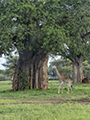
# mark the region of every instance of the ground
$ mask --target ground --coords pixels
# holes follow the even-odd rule
[[[73,100],[69,98],[65,98],[61,97],[63,98],[57,98],[47,99],[43,100],[33,99],[27,100],[31,102],[31,104],[60,104],[64,102],[69,102],[67,101],[71,102],[75,102],[83,104],[88,105],[90,104],[90,99],[85,98],[83,99],[77,100]],[[90,97],[90,96],[89,95],[89,97]],[[70,100],[69,101],[69,99],[70,99]]]
[[[67,92],[67,85],[64,85],[63,88],[63,94],[58,94],[58,91],[59,81],[49,81],[49,85],[47,90],[45,91],[43,91],[39,89],[35,89],[20,91],[12,91],[12,82],[10,81],[1,81],[0,84],[0,120],[67,120],[85,120],[87,117],[87,120],[90,120],[90,84],[72,84],[73,88],[73,92],[72,94],[70,90],[68,95]]]
[[[74,102],[72,103],[76,102],[81,104],[90,105],[90,95],[89,98],[84,98],[77,100],[79,99],[74,99],[62,97],[58,98],[51,98],[43,100],[37,99],[32,99],[22,100],[21,103],[11,103],[8,105],[17,105],[30,104],[34,105],[37,104],[61,104],[65,102]],[[0,106],[5,106],[8,104],[1,104]]]

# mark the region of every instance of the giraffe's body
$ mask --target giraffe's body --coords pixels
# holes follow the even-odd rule
[[[57,67],[55,66],[51,67],[54,68],[55,68],[56,71],[59,78],[60,78],[59,82],[60,80],[60,84],[58,88],[58,93],[60,93],[60,86],[62,89],[62,94],[63,92],[63,84],[67,84],[68,86],[68,92],[66,93],[69,93],[69,87],[71,89],[71,93],[72,91],[71,80],[68,78],[64,77],[64,75],[60,73]]]

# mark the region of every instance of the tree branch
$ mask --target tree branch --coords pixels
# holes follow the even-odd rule
[[[90,31],[88,32],[82,36],[80,37],[83,39],[89,35],[90,35]]]

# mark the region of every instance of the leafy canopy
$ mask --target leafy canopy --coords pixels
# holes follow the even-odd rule
[[[63,27],[62,26],[58,26],[57,21],[57,16],[63,13],[62,7],[64,3],[62,1],[58,0],[57,1],[53,0],[44,1],[42,0],[8,0],[10,1],[5,0],[1,0],[0,3],[0,54],[4,53],[4,54],[12,52],[15,48],[16,47],[18,51],[19,52],[20,52],[24,49],[31,50],[31,49],[36,50],[44,49],[46,52],[50,52],[52,49],[55,50],[57,45],[57,41],[59,42],[59,46],[62,46],[60,45],[64,39],[65,36]]]
[[[88,57],[88,53],[90,52],[90,37],[89,39],[90,32],[90,28],[89,30],[90,24],[90,0],[47,0],[49,1],[43,0],[7,0],[1,0],[0,3],[0,54],[4,53],[5,54],[13,51],[16,47],[19,53],[20,52],[24,50],[24,49],[37,51],[42,49],[46,52],[53,52],[51,53],[62,55],[63,57],[74,58],[79,55],[83,55],[85,59]]]
[[[89,55],[90,51],[90,0],[67,0],[67,1],[65,0],[66,4],[67,5],[63,6],[65,12],[64,13],[64,17],[65,15],[64,20],[66,22],[62,22],[64,23],[63,26],[66,37],[66,38],[63,42],[63,46],[64,50],[61,50],[63,49],[59,47],[56,52],[58,52],[58,54],[63,56],[63,57],[71,59],[75,59],[78,56],[82,55],[85,58],[83,59],[87,59]],[[61,25],[61,22],[59,22],[59,25]]]

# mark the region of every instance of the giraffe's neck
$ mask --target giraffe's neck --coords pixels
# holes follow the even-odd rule
[[[60,78],[64,77],[59,71],[57,67],[55,68],[57,73],[57,74]]]

